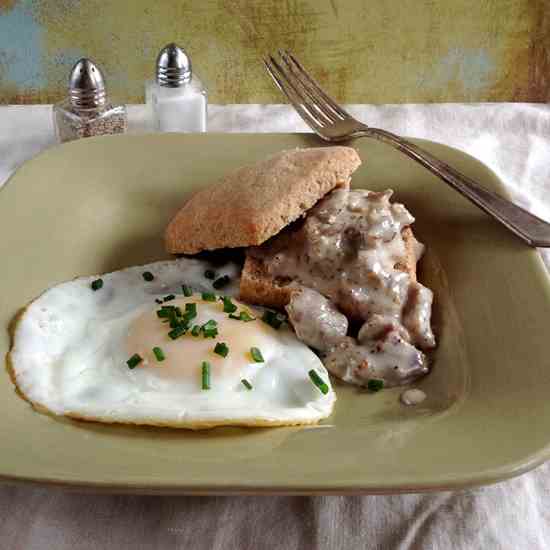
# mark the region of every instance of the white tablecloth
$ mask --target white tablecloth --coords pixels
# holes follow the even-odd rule
[[[550,547],[550,467],[549,463],[518,478],[494,486],[461,492],[448,492],[426,495],[346,497],[181,497],[89,495],[33,486],[0,487],[0,549],[98,549],[185,548],[200,550],[237,548],[241,550],[281,548],[287,550],[316,548],[429,549],[541,549]],[[529,104],[444,104],[428,105],[350,106],[350,111],[369,124],[405,135],[440,141],[470,153],[491,167],[506,184],[517,201],[543,217],[550,220],[550,106]],[[28,107],[0,107],[0,186],[19,164],[54,143],[48,106]],[[307,131],[306,127],[288,106],[210,106],[209,131],[275,132]],[[139,132],[143,127],[143,107],[133,105],[130,109],[130,129]],[[545,261],[550,267],[550,254],[545,254]]]

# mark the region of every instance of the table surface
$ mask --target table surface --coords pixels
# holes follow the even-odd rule
[[[175,497],[79,494],[38,486],[0,486],[0,547],[16,549],[144,548],[245,549],[270,548],[298,549],[319,548],[379,548],[542,549],[550,545],[550,466],[546,464],[515,479],[492,486],[467,491],[430,494],[351,497]],[[550,129],[550,107],[542,104],[434,104],[430,105],[352,105],[350,111],[369,124],[405,135],[439,141],[465,151],[485,162],[505,183],[515,200],[546,219],[550,219],[550,164],[548,160]],[[50,106],[0,107],[0,186],[23,161],[54,144]],[[209,111],[209,131],[274,132],[308,131],[305,126],[287,105],[211,105]],[[144,129],[143,106],[130,106],[130,131],[138,132]],[[550,255],[543,253],[546,265],[550,267]]]

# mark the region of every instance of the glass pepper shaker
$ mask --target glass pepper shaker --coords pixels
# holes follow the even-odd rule
[[[152,130],[163,132],[206,132],[207,93],[198,76],[193,72],[191,60],[184,50],[174,43],[170,43],[159,52],[156,63],[156,80],[146,83],[146,102]]]
[[[127,128],[127,113],[124,105],[114,105],[110,102],[106,93],[105,82],[102,72],[90,59],[82,58],[74,66],[70,74],[69,82],[68,97],[54,106],[53,111],[54,125],[58,141],[63,142],[93,136],[124,133]]]

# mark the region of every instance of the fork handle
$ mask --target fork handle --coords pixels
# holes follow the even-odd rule
[[[371,137],[388,144],[394,147],[425,167],[502,224],[531,246],[536,247],[550,247],[550,224],[504,198],[484,188],[478,183],[447,164],[417,145],[392,133],[379,129],[366,127],[363,131],[357,132],[357,136]]]

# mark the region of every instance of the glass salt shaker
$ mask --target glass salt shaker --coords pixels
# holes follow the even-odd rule
[[[69,80],[68,98],[53,106],[54,125],[58,141],[63,142],[93,136],[124,133],[127,128],[127,113],[124,105],[114,105],[110,102],[106,93],[105,82],[102,72],[90,59],[82,58],[72,68]]]
[[[146,102],[152,130],[163,132],[206,132],[207,94],[205,89],[197,75],[193,73],[191,60],[184,50],[172,42],[164,47],[159,53],[156,63],[156,80],[146,83]]]

